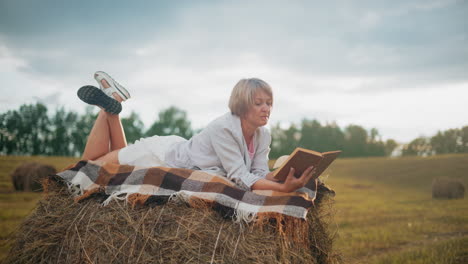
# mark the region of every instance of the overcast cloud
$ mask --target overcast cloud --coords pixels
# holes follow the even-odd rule
[[[136,111],[148,127],[161,109],[174,105],[186,110],[195,128],[204,127],[209,121],[228,110],[227,103],[231,89],[241,77],[259,77],[271,84],[275,94],[275,105],[270,123],[281,122],[285,125],[305,118],[328,122],[335,121],[341,126],[352,124],[378,128],[384,139],[391,138],[406,142],[420,135],[430,136],[441,130],[467,125],[468,95],[468,1],[329,1],[325,3],[313,1],[69,1],[43,1],[3,0],[0,4],[0,112],[16,108],[21,104],[39,101],[47,104],[50,110],[63,105],[71,110],[83,112],[85,107],[76,96],[76,90],[82,85],[94,83],[93,74],[96,70],[105,70],[129,89],[133,98],[125,103],[122,117]]]

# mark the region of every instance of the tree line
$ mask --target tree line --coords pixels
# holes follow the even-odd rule
[[[0,154],[5,155],[40,155],[73,156],[81,156],[86,144],[87,138],[98,114],[91,111],[95,108],[91,106],[87,107],[85,113],[81,115],[73,111],[67,111],[62,107],[56,110],[55,113],[49,115],[47,107],[43,104],[37,103],[38,104],[21,105],[18,110],[11,110],[0,115]],[[133,112],[127,117],[121,119],[126,136],[127,141],[131,143],[140,138],[155,135],[179,135],[186,138],[190,138],[194,132],[185,112],[175,107],[171,107],[164,110],[159,113],[159,119],[155,121],[145,132],[143,123],[137,114]]]
[[[431,137],[419,137],[413,140],[407,145],[403,146],[402,153],[403,156],[409,156],[413,155],[424,156],[428,156],[436,154],[459,153],[468,153],[468,126],[461,127],[463,128],[449,129],[444,131],[440,131],[435,135]]]
[[[11,110],[0,114],[0,155],[41,155],[80,156],[85,146],[87,138],[97,116],[93,111],[93,107],[88,107],[83,115],[60,107],[53,113],[49,114],[46,106],[39,103],[22,105],[16,110]],[[274,158],[291,153],[297,146],[320,151],[343,150],[342,157],[390,156],[399,145],[394,139],[383,141],[377,129],[373,128],[368,130],[358,125],[349,125],[342,129],[335,122],[322,124],[317,120],[304,119],[298,124],[293,124],[283,128],[279,122],[271,127],[272,139],[270,158]],[[200,130],[193,129],[185,111],[173,106],[158,112],[158,119],[154,121],[147,130],[137,113],[133,112],[127,117],[121,118],[128,143],[132,143],[139,138],[157,135],[178,135],[188,139]],[[446,131],[441,131],[431,138],[420,137],[402,146],[401,155],[431,155],[435,154],[468,152],[468,125],[460,129],[450,129]]]
[[[357,157],[380,156],[390,156],[394,150],[398,145],[396,141],[392,139],[383,141],[377,129],[373,128],[368,131],[362,127],[357,125],[349,125],[343,129],[338,126],[335,122],[322,124],[317,120],[311,120],[305,119],[299,124],[292,124],[287,128],[281,128],[280,124],[274,125],[271,130],[272,136],[272,148],[270,156],[274,158],[290,153],[297,147],[301,147],[322,152],[336,150],[343,150],[341,157]]]

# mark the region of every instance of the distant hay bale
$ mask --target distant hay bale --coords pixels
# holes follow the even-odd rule
[[[30,163],[25,163],[17,167],[11,174],[11,179],[14,187],[16,191],[42,191],[40,181],[49,175],[52,175],[56,173],[56,170],[53,166],[34,162],[28,162]]]
[[[73,202],[66,188],[50,180],[45,188],[48,193],[39,202],[37,208],[20,226],[10,240],[12,246],[6,258],[6,263],[177,263],[336,263],[340,261],[339,255],[333,252],[332,244],[333,238],[328,227],[333,215],[331,211],[332,201],[319,192],[316,208],[311,209],[306,220],[309,226],[309,231],[306,244],[298,244],[288,239],[277,231],[275,223],[268,222],[263,226],[252,224],[240,224],[225,218],[218,212],[210,208],[198,209],[172,201],[156,206],[143,206],[132,208],[123,201],[112,202],[107,207],[101,207],[104,196],[95,196],[78,203]]]
[[[440,178],[442,179],[434,179],[432,185],[432,196],[433,198],[444,199],[462,199],[464,198],[465,188],[462,182],[458,180],[454,179],[446,179]]]

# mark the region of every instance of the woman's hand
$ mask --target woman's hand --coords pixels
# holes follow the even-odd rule
[[[311,179],[315,173],[315,169],[311,166],[304,171],[300,178],[296,178],[294,175],[295,170],[292,168],[284,182],[279,182],[273,178],[273,172],[268,173],[265,179],[261,179],[257,181],[252,185],[251,190],[271,190],[283,192],[291,192],[305,186]]]
[[[293,168],[292,167],[286,179],[282,185],[281,191],[284,192],[291,192],[303,187],[311,180],[315,172],[314,166],[310,166],[312,167],[307,168],[299,178],[296,178],[294,175],[295,169]]]
[[[280,181],[278,179],[274,178],[274,174],[276,170],[271,172],[270,172],[266,175],[265,179],[276,182]]]

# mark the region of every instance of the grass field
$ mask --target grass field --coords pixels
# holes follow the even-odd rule
[[[25,162],[32,161],[53,165],[58,171],[79,160],[75,158],[63,157],[31,157],[9,156],[0,156],[0,261],[5,255],[9,247],[6,243],[6,238],[18,225],[34,208],[41,195],[40,193],[26,192],[15,192],[10,177],[10,173],[19,165]]]
[[[468,180],[468,155],[447,155],[426,158],[417,157],[388,159],[384,158],[348,159],[338,160],[330,174],[328,182],[336,191],[336,221],[338,226],[339,238],[335,246],[342,251],[348,262],[363,263],[468,263],[468,199],[454,200],[433,200],[431,196],[432,179],[440,177],[460,178],[466,187]]]
[[[325,174],[324,181],[336,191],[334,210],[335,216],[334,230],[338,233],[334,247],[342,253],[345,263],[468,263],[468,199],[452,200],[432,200],[431,195],[431,186],[433,178],[446,177],[461,179],[466,188],[468,181],[468,155],[445,155],[432,157],[340,159]],[[4,242],[7,236],[35,206],[41,194],[13,192],[9,175],[15,167],[25,161],[33,160],[54,165],[58,170],[78,160],[73,158],[55,157],[22,157],[0,156],[0,238],[2,242],[0,249],[0,259],[6,254],[8,247]]]

